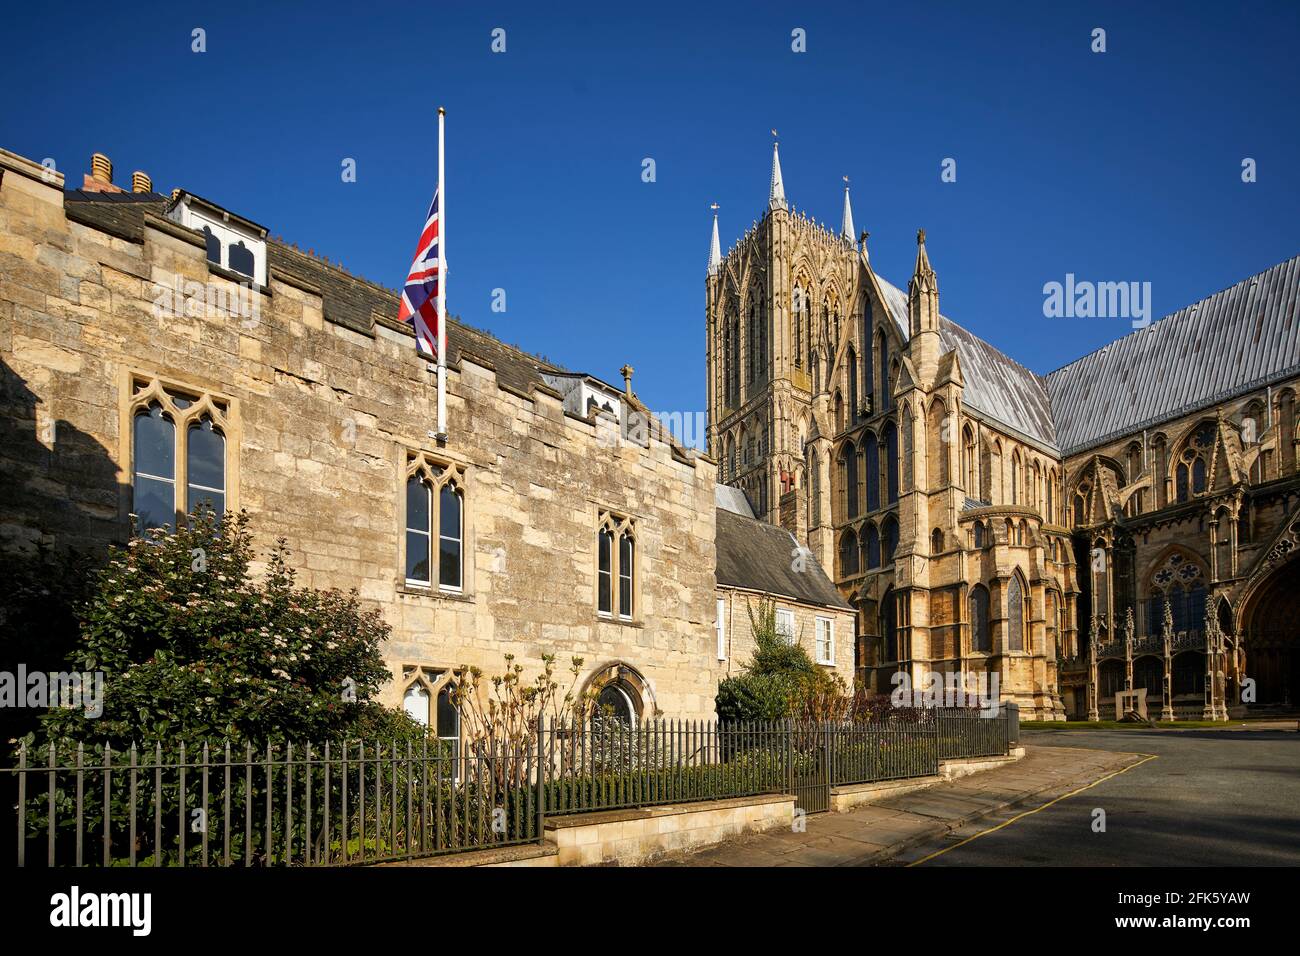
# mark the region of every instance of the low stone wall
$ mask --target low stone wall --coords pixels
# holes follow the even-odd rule
[[[834,812],[845,812],[858,806],[905,793],[930,787],[934,785],[1005,765],[1021,759],[1025,752],[1023,748],[1016,747],[1006,756],[1000,756],[958,759],[940,761],[939,775],[832,787],[830,809]]]
[[[547,837],[557,846],[559,866],[611,864],[635,865],[664,853],[711,845],[743,833],[793,826],[794,797],[783,793],[749,797],[584,814],[547,818],[545,825]]]

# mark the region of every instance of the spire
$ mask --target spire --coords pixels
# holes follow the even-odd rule
[[[769,209],[786,209],[787,207],[779,158],[779,144],[774,141],[769,201]],[[772,130],[774,137],[776,136],[776,131]]]
[[[920,291],[937,291],[937,278],[931,265],[925,245],[926,239],[924,228],[918,230],[917,238],[918,252],[912,282]]]
[[[937,277],[931,265],[926,248],[924,229],[919,229],[917,236],[918,252],[913,276],[908,284],[909,318],[910,335],[916,336],[924,332],[938,332],[939,323]],[[914,362],[919,360],[914,353]]]
[[[721,258],[718,225],[717,203],[713,203],[710,208],[714,211],[712,229],[712,233],[707,272],[708,276],[716,276],[720,270]]]
[[[841,233],[843,239],[851,244],[855,244],[856,238],[849,192],[848,177],[844,176],[845,186]]]

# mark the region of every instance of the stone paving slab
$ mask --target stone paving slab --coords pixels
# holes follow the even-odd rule
[[[692,853],[670,855],[655,862],[661,866],[726,866],[761,867],[794,866],[865,866],[882,864],[913,846],[973,827],[978,821],[1020,804],[1040,802],[1053,792],[1074,789],[1141,760],[1141,756],[1077,748],[1029,746],[1023,760],[954,781],[892,797],[845,812],[813,815],[805,819],[806,831],[771,831],[748,835]]]

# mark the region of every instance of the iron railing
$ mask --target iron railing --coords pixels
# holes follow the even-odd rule
[[[831,786],[935,775],[941,760],[1008,753],[1011,719],[1005,712],[989,719],[971,710],[938,709],[872,723],[732,722],[649,720],[628,724],[612,720],[544,721],[506,741],[477,744],[431,741],[421,744],[355,741],[322,745],[236,746],[116,751],[110,748],[19,750],[15,767],[17,865],[232,866],[312,866],[386,862],[543,841],[546,816],[782,793],[794,794],[797,806],[811,813],[828,808]]]

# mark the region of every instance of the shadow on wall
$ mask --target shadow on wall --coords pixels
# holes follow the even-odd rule
[[[14,679],[21,673],[62,671],[77,638],[76,610],[93,584],[93,570],[105,561],[109,543],[124,543],[129,530],[118,517],[129,490],[118,482],[116,464],[100,442],[65,421],[55,420],[42,410],[43,401],[4,359],[0,358],[0,670]],[[22,735],[33,727],[41,711],[5,699],[0,702],[0,743]],[[16,687],[17,691],[26,703],[26,688]]]
[[[4,359],[0,357],[0,489],[0,549],[32,552],[39,542],[59,552],[70,548],[103,551],[109,543],[124,543],[129,529],[125,525],[123,503],[129,501],[129,487],[118,481],[118,465],[100,441],[48,413],[48,405]]]
[[[17,680],[21,674],[64,672],[78,635],[77,612],[94,585],[94,569],[105,561],[109,544],[125,542],[129,530],[120,518],[130,489],[118,482],[118,466],[100,442],[66,422],[47,414],[44,401],[4,359],[0,356],[0,670],[11,691],[0,700],[0,766],[10,766],[12,741],[34,729],[44,708],[28,706],[28,683]],[[0,840],[0,866],[13,860],[13,828],[7,825]],[[9,807],[16,798],[13,775],[0,773],[0,800]]]

